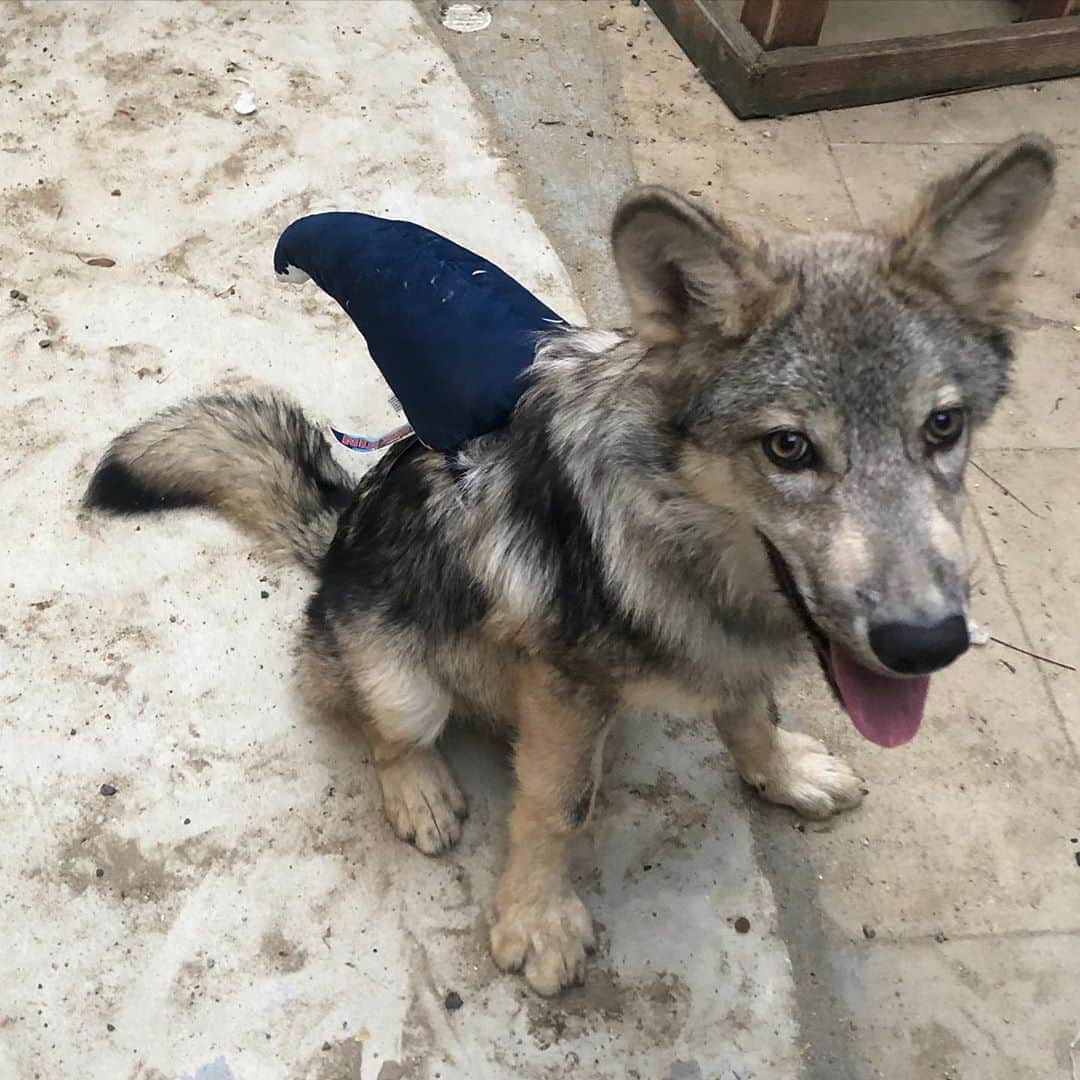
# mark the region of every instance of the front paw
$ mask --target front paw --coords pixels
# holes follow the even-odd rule
[[[440,754],[434,750],[417,750],[378,768],[378,774],[382,791],[385,816],[398,836],[427,855],[436,855],[453,846],[461,835],[461,820],[468,814],[465,799]]]
[[[843,759],[831,754],[820,741],[808,735],[776,728],[776,741],[768,757],[756,767],[745,771],[742,776],[767,800],[794,808],[802,816],[813,819],[823,819],[859,804],[865,793],[861,780]]]
[[[579,897],[570,889],[562,893],[524,900],[500,898],[496,905],[496,920],[491,930],[491,951],[497,965],[508,972],[524,969],[525,979],[535,991],[544,996],[553,996],[564,988],[584,981],[586,953],[592,951],[594,940],[591,917]]]

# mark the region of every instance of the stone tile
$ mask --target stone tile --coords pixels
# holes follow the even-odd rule
[[[1080,147],[1059,147],[1058,190],[1032,248],[1028,271],[1020,290],[1020,308],[1037,319],[1049,319],[1070,327],[1080,320]],[[969,162],[981,151],[978,147],[954,145],[892,145],[834,144],[833,151],[863,224],[882,223],[905,211],[917,192],[928,182]]]
[[[958,1080],[977,1077],[981,1080],[1065,1080],[1075,1075],[1069,1045],[1077,1036],[1080,1023],[1068,1004],[1080,1001],[1080,938],[1073,935],[1020,936],[900,944],[876,941],[860,943],[851,979],[843,991],[856,1018],[857,1037],[853,1038],[853,1055],[866,1077]]]
[[[1080,625],[1076,619],[1080,604],[1080,486],[1080,449],[1034,452],[983,452],[977,460],[998,483],[981,476],[971,493],[992,546],[995,559],[1019,609],[1034,651],[1080,668]],[[1069,727],[1074,745],[1080,748],[1080,673],[1042,664],[1041,672]],[[1002,484],[1013,496],[1004,494]],[[1075,806],[1075,779],[1072,783]]]
[[[655,19],[629,7],[618,11],[616,23],[601,36],[601,44],[621,81],[633,157],[641,182],[663,184],[703,199],[706,205],[746,226],[767,230],[778,228],[811,229],[852,227],[855,223],[852,207],[816,115],[738,122]]]
[[[1060,145],[1080,146],[1080,79],[1060,79],[1037,84],[1026,84],[959,94],[885,103],[878,105],[824,112],[820,115],[828,137],[834,143],[915,144],[995,143],[1009,139],[1024,131],[1039,130]]]
[[[1015,334],[1016,360],[1010,392],[1000,404],[990,422],[979,434],[976,441],[976,459],[982,449],[1051,449],[1080,446],[1080,334],[1069,325],[1022,325]]]
[[[952,667],[934,677],[923,727],[916,739],[903,748],[883,750],[862,739],[828,696],[819,673],[807,669],[781,703],[795,726],[820,734],[863,775],[871,792],[859,810],[824,825],[806,824],[806,848],[819,877],[820,905],[842,935],[858,940],[865,922],[887,938],[931,937],[938,932],[949,934],[1080,929],[1076,898],[1080,880],[1069,838],[1077,835],[1076,763],[1033,661],[993,644],[972,650]],[[980,537],[973,529],[972,550],[976,563],[973,615],[1006,642],[1022,642],[1022,636]]]

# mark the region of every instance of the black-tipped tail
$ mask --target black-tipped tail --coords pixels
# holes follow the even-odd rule
[[[139,476],[123,462],[111,459],[107,456],[98,466],[84,496],[83,503],[88,508],[124,515],[203,505],[205,501],[195,492],[186,493],[174,490],[169,491],[155,490],[151,482]]]
[[[334,461],[329,443],[295,404],[273,393],[237,395],[226,394],[187,401],[152,418],[115,439],[93,475],[84,498],[85,506],[116,514],[132,514],[195,506],[210,506],[248,530],[274,554],[291,557],[313,568],[330,545],[340,513],[350,501],[356,482]]]

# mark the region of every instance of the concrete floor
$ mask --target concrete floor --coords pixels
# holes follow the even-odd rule
[[[308,585],[299,573],[269,571],[231,528],[197,512],[135,523],[88,520],[75,507],[89,470],[109,435],[190,391],[256,378],[288,389],[317,415],[355,430],[390,426],[386,395],[351,325],[322,294],[276,287],[269,259],[279,229],[312,209],[360,208],[417,218],[496,259],[564,314],[608,324],[623,315],[604,248],[606,219],[621,190],[637,181],[669,183],[754,227],[821,228],[868,223],[902,203],[920,180],[1025,127],[1044,130],[1061,148],[1061,189],[1024,286],[1016,390],[976,449],[971,524],[979,564],[976,615],[1004,642],[1077,665],[1080,556],[1068,533],[1080,525],[1080,79],[775,121],[736,122],[645,9],[605,1],[495,4],[488,30],[455,36],[440,28],[435,3],[12,4],[0,7],[0,349],[2,372],[0,579],[0,863],[6,947],[0,960],[0,1076],[178,1078],[556,1077],[1065,1078],[1080,1072],[1080,937],[1080,676],[992,643],[936,680],[927,727],[909,748],[885,753],[858,739],[807,667],[788,689],[785,710],[850,757],[872,788],[861,810],[822,827],[748,800],[710,733],[673,719],[632,721],[619,737],[581,887],[602,931],[587,988],[544,1003],[495,970],[486,953],[485,920],[502,850],[509,779],[499,748],[456,734],[449,749],[474,808],[460,849],[435,862],[396,842],[382,823],[363,745],[306,713],[289,689],[289,642]],[[245,118],[230,109],[250,81],[260,108]]]

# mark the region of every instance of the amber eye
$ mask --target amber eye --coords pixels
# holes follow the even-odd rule
[[[932,411],[924,424],[924,432],[927,442],[937,448],[948,448],[957,442],[963,432],[965,418],[964,411],[959,408]]]
[[[815,461],[813,446],[803,434],[790,430],[775,431],[764,437],[762,444],[765,454],[775,464],[786,469],[793,470],[811,467]]]

